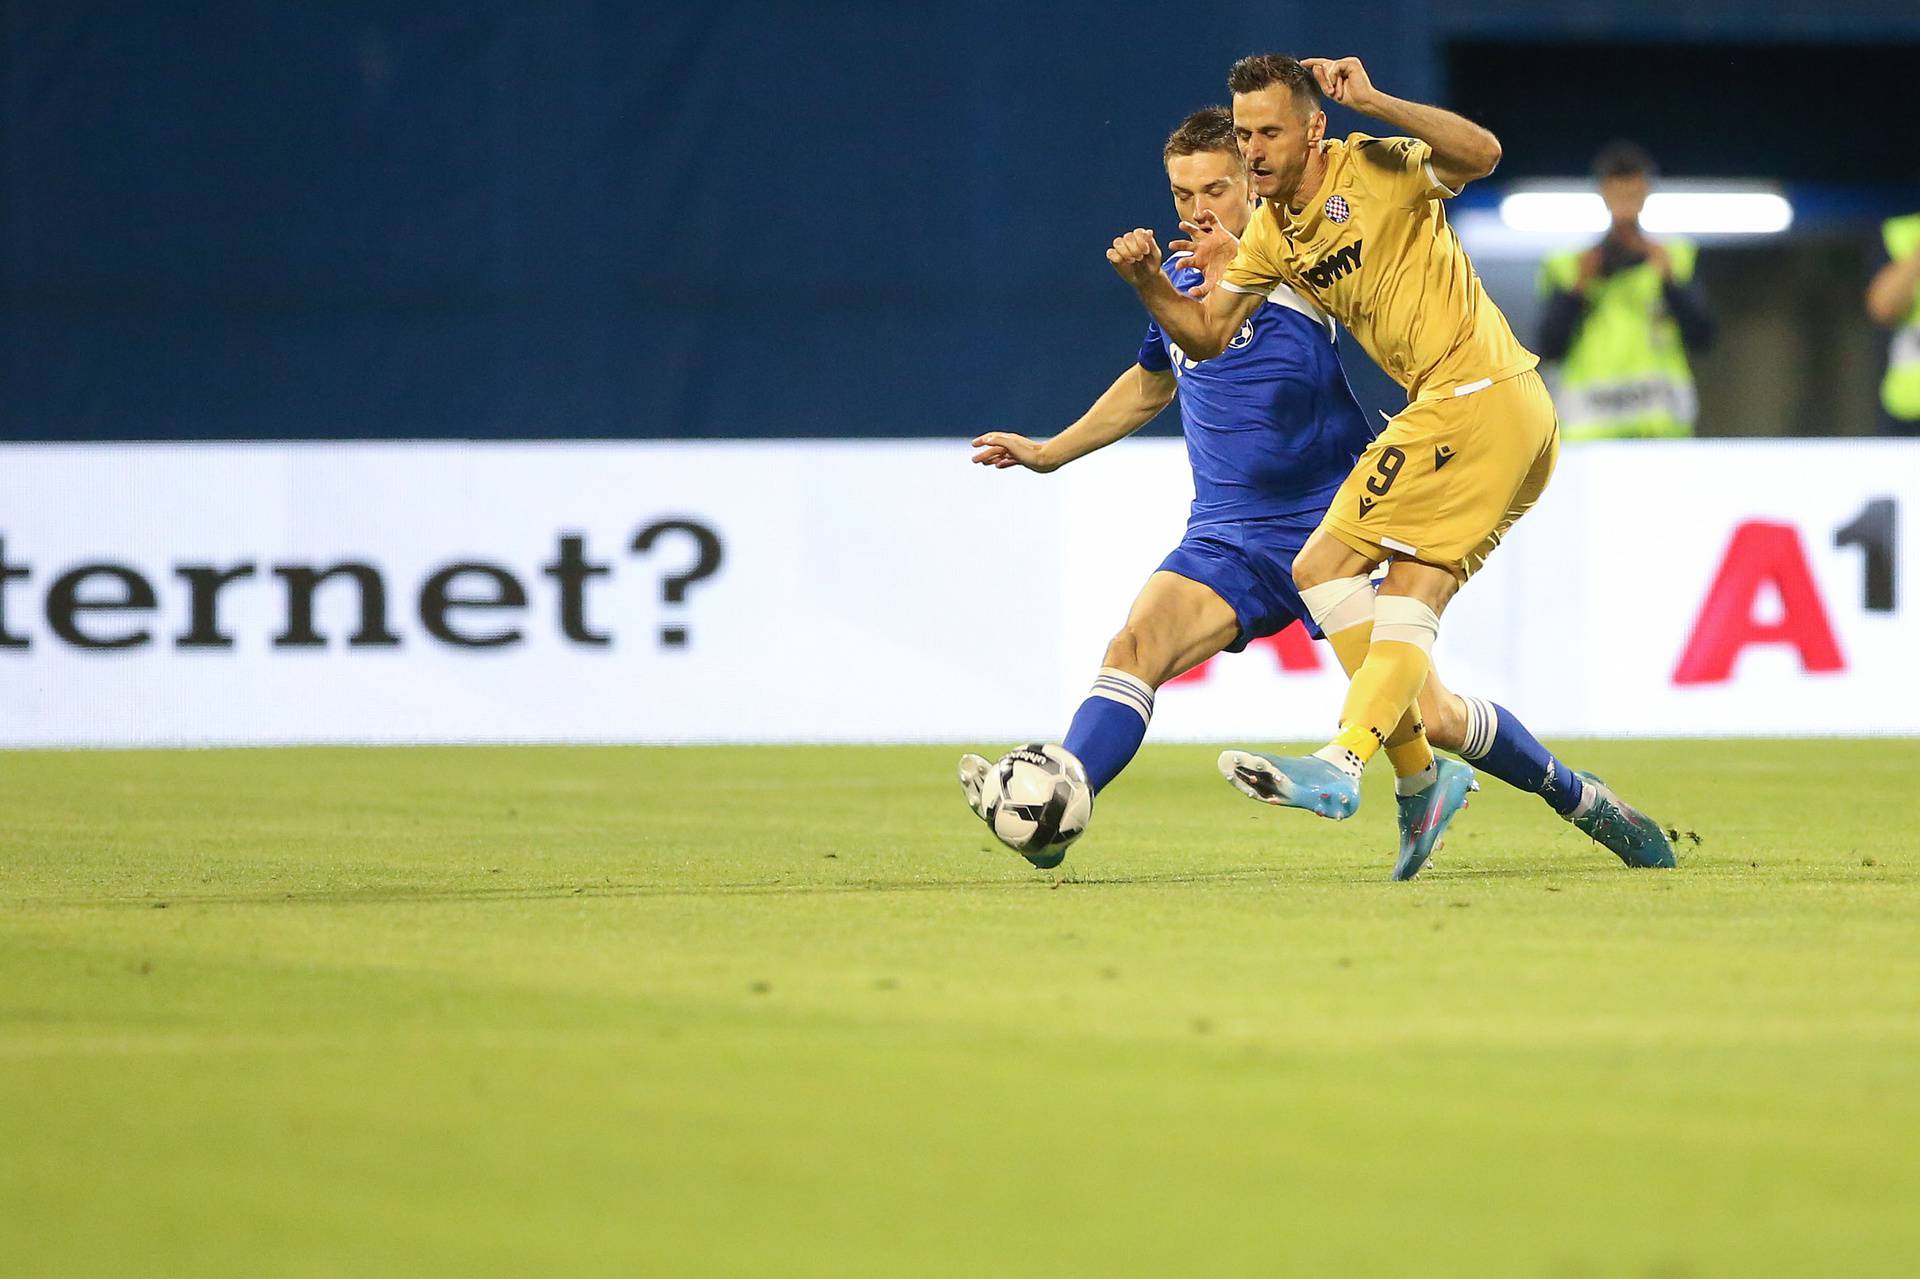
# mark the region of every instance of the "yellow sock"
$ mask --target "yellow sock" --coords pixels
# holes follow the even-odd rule
[[[1342,667],[1350,679],[1359,670],[1366,657],[1371,642],[1372,624],[1370,620],[1325,636]]]
[[[1386,741],[1385,751],[1397,777],[1403,778],[1422,774],[1434,764],[1434,757],[1415,704],[1408,709]],[[1357,674],[1366,659],[1370,645],[1373,627],[1371,620],[1325,636],[1349,678]],[[1343,714],[1343,725],[1348,722]]]
[[[1331,745],[1350,751],[1362,766],[1378,752],[1414,702],[1431,666],[1428,651],[1416,644],[1397,641],[1377,641],[1370,646],[1366,660],[1353,678],[1341,717],[1342,729]]]
[[[1420,719],[1417,704],[1406,711],[1399,724],[1386,740],[1385,752],[1398,778],[1408,778],[1424,774],[1434,765],[1434,756]]]

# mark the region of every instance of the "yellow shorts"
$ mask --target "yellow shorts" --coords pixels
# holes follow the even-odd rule
[[[1336,495],[1320,527],[1376,562],[1393,554],[1446,568],[1463,582],[1478,570],[1512,524],[1537,502],[1555,467],[1559,442],[1557,419],[1547,388],[1537,372],[1528,370],[1464,395],[1435,396],[1411,402],[1370,445]]]

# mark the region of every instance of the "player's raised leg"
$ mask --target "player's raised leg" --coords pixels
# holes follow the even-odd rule
[[[1402,796],[1428,791],[1440,776],[1414,703],[1417,681],[1399,708],[1382,711],[1378,696],[1379,671],[1360,686],[1359,701],[1351,685],[1342,725],[1355,725],[1383,714],[1391,716],[1369,733],[1351,761],[1346,755],[1287,760],[1250,752],[1229,752],[1221,757],[1222,771],[1244,792],[1272,803],[1301,807],[1337,819],[1350,815],[1358,803],[1357,771],[1377,750],[1388,749]],[[1368,577],[1384,555],[1370,555],[1321,531],[1312,536],[1292,566],[1300,596],[1351,678],[1359,679],[1383,639],[1400,648],[1413,639],[1422,662],[1430,648],[1431,627],[1424,638],[1400,616],[1408,610],[1390,589],[1376,595]],[[1423,667],[1401,672],[1402,680],[1423,674]],[[1450,595],[1450,578],[1439,587],[1443,597]],[[1400,693],[1389,691],[1388,701],[1397,700]]]
[[[1409,708],[1383,745],[1394,771],[1400,840],[1393,877],[1405,880],[1417,874],[1440,844],[1453,821],[1478,785],[1472,768],[1453,760],[1437,760],[1429,743],[1422,707]],[[1371,645],[1375,595],[1367,575],[1350,571],[1369,567],[1369,559],[1334,539],[1328,537],[1313,547],[1315,555],[1331,578],[1303,591],[1350,677],[1358,671]]]
[[[1497,382],[1470,386],[1454,395],[1414,400],[1371,445],[1332,501],[1317,531],[1294,563],[1294,578],[1304,594],[1393,557],[1374,604],[1374,622],[1365,658],[1352,678],[1337,737],[1319,753],[1281,769],[1305,784],[1306,807],[1329,816],[1348,816],[1358,801],[1358,778],[1368,760],[1397,734],[1428,673],[1441,612],[1543,490],[1557,457],[1557,434],[1550,400],[1538,376],[1530,371]]]
[[[1411,878],[1423,866],[1477,786],[1472,769],[1454,760],[1435,760],[1417,707],[1407,708],[1382,745],[1396,773],[1396,800],[1401,838],[1394,871],[1395,879]],[[1294,562],[1296,576],[1303,561],[1309,576],[1299,596],[1351,678],[1361,669],[1373,644],[1377,597],[1368,576],[1378,560],[1318,531]],[[1317,758],[1295,759],[1230,749],[1220,757],[1221,771],[1241,792],[1269,803],[1297,806],[1337,819],[1350,814],[1358,802],[1357,783]]]
[[[1472,768],[1453,760],[1436,760],[1428,741],[1421,704],[1405,712],[1383,747],[1395,770],[1400,844],[1394,870],[1395,879],[1409,879],[1423,867],[1478,784]],[[1300,591],[1301,597],[1350,677],[1359,670],[1371,645],[1376,595],[1369,579],[1372,560],[1333,538],[1320,538],[1308,559],[1310,585]],[[1294,775],[1303,769],[1321,772],[1319,761],[1304,765],[1252,752],[1228,751],[1221,756],[1222,772],[1245,794],[1279,804],[1281,793],[1297,790]],[[1329,796],[1342,793],[1338,778],[1327,777]],[[1444,712],[1451,711],[1458,698],[1433,703]],[[1308,798],[1317,798],[1318,791],[1307,790]]]
[[[1347,777],[1357,793],[1357,781],[1368,760],[1385,747],[1415,703],[1430,668],[1432,647],[1438,632],[1440,614],[1458,587],[1450,572],[1410,559],[1395,559],[1375,599],[1373,628],[1366,656],[1352,678],[1342,711],[1339,734],[1315,756]]]

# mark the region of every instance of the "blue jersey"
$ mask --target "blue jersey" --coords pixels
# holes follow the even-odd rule
[[[1151,371],[1173,370],[1178,379],[1178,395],[1196,491],[1188,528],[1276,517],[1323,513],[1373,434],[1343,374],[1332,324],[1284,286],[1257,309],[1218,358],[1194,362],[1153,322],[1138,352],[1138,364]],[[1163,268],[1176,288],[1185,293],[1204,277],[1176,254]]]

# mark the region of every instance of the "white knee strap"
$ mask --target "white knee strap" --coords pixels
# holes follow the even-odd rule
[[[1374,603],[1374,624],[1371,638],[1373,642],[1392,641],[1414,645],[1430,655],[1439,628],[1439,615],[1422,601],[1407,596],[1382,595]]]
[[[1374,592],[1368,577],[1357,575],[1332,580],[1302,589],[1299,595],[1322,634],[1329,635],[1375,620],[1375,603]]]

